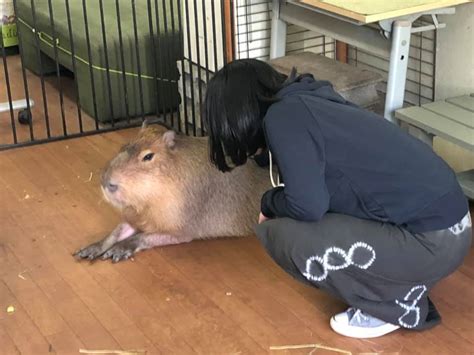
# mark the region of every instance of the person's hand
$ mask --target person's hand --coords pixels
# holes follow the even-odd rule
[[[270,219],[271,218],[266,217],[262,212],[260,212],[258,222],[258,224],[260,224]]]

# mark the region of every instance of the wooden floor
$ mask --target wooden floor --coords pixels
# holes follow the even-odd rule
[[[78,353],[79,349],[146,350],[150,353],[252,354],[268,353],[270,346],[314,343],[352,353],[433,354],[466,354],[474,352],[474,248],[461,269],[443,281],[433,290],[432,297],[445,319],[440,326],[425,332],[399,331],[382,338],[369,340],[354,340],[342,337],[331,331],[328,323],[331,316],[346,306],[319,291],[296,282],[277,267],[268,256],[255,238],[197,242],[142,252],[132,261],[117,264],[77,262],[71,255],[73,250],[106,235],[120,219],[101,198],[97,182],[101,167],[134,132],[126,130],[101,135],[0,152],[0,354]],[[308,354],[312,349],[273,352],[271,353]],[[319,349],[313,354],[337,354],[332,351]]]

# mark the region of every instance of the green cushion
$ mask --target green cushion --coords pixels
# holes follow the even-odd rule
[[[148,16],[148,1],[135,1],[136,14],[137,42],[135,39],[131,0],[119,0],[123,44],[124,64],[131,115],[135,116],[141,114],[140,98],[144,98],[145,113],[153,112],[156,108],[156,102],[160,101],[161,109],[175,107],[179,104],[179,96],[177,90],[177,81],[179,77],[176,61],[183,58],[182,37],[179,31],[177,11],[178,0],[165,0],[158,1],[158,27],[154,1],[150,1],[151,5],[155,52],[153,49]],[[111,119],[106,68],[107,59],[112,90],[111,96],[115,118],[125,118],[125,96],[123,84],[121,53],[116,6],[116,1],[103,0],[107,47],[106,52],[103,40],[99,1],[85,1],[90,39],[91,58],[89,60],[83,4],[83,0],[69,0],[69,7],[76,62],[76,76],[80,91],[81,103],[89,114],[94,116],[89,62],[92,64],[99,120],[106,121]],[[30,0],[17,0],[17,14],[27,66],[38,74],[40,70],[35,46],[39,43],[41,51],[48,59],[43,60],[43,74],[56,70],[51,60],[55,58],[54,42],[56,41],[59,63],[72,71],[72,48],[65,0],[51,0],[56,38],[54,41],[50,15],[48,0],[35,0],[36,24],[33,20],[33,13]],[[140,93],[138,76],[139,66],[142,77],[143,96]],[[155,88],[155,77],[158,78],[158,94],[162,96],[157,100]],[[137,46],[140,59],[140,66],[137,60]],[[163,1],[166,9],[166,17],[163,10]]]

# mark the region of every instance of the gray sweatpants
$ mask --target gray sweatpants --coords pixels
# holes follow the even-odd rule
[[[441,318],[434,305],[428,297],[429,292],[436,282],[453,272],[463,261],[470,248],[472,236],[471,223],[469,213],[458,223],[448,229],[424,233],[411,233],[392,224],[360,219],[344,215],[329,213],[318,222],[312,223],[301,222],[285,218],[268,221],[256,227],[257,236],[275,262],[291,275],[304,282],[322,289],[343,300],[349,305],[387,322],[411,329],[427,329],[439,323]]]

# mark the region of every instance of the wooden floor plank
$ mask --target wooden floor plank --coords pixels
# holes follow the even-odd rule
[[[148,268],[137,262],[130,262],[122,264],[117,264],[116,267],[124,278],[128,280],[130,284],[151,306],[150,317],[143,318],[140,325],[147,328],[147,332],[154,334],[153,339],[154,343],[165,353],[173,350],[179,353],[195,353],[192,342],[182,334],[174,325],[178,320],[185,321],[188,316],[188,312],[174,314],[165,308],[165,304],[167,297],[159,297],[154,294],[154,290],[162,287],[160,280],[153,275]],[[152,316],[155,311],[158,316]],[[175,317],[174,321],[171,319]]]
[[[291,338],[285,333],[276,328],[262,316],[248,305],[239,295],[240,291],[232,288],[225,281],[215,270],[219,270],[219,264],[210,259],[207,254],[202,255],[201,250],[192,251],[191,247],[187,253],[189,257],[180,259],[178,263],[170,259],[166,261],[178,269],[183,275],[193,275],[187,279],[192,287],[199,289],[211,299],[221,310],[227,314],[254,340],[263,348],[266,349],[272,344],[276,344],[282,341],[291,341]],[[143,257],[151,258],[155,258],[157,253],[149,253]]]
[[[273,322],[275,327],[279,327],[285,332],[302,343],[314,342],[314,338],[327,346],[334,346],[330,339],[334,336],[328,326],[329,318],[327,318],[311,303],[301,299],[288,284],[290,278],[285,275],[283,282],[266,269],[261,267],[258,260],[248,256],[244,251],[247,247],[243,246],[239,248],[228,248],[225,241],[219,241],[215,248],[215,255],[225,255],[226,262],[220,265],[221,270],[225,270],[228,280],[238,280],[240,289],[248,289],[248,297],[250,304],[254,303],[252,290],[258,289],[262,296],[262,301],[254,304],[265,317]],[[361,351],[368,348],[358,341],[342,338],[337,341],[337,347],[349,351]],[[267,295],[282,295],[274,301]],[[240,243],[251,242],[241,238]],[[267,302],[263,301],[266,296]],[[263,302],[265,307],[261,307]]]
[[[64,331],[53,334],[46,337],[50,345],[50,352],[54,352],[60,354],[65,354],[70,353],[72,349],[77,349],[77,351],[82,348],[85,348],[83,344],[71,330],[64,330]]]
[[[198,290],[192,288],[184,276],[171,265],[167,264],[160,258],[153,258],[149,264],[143,265],[142,269],[151,269],[154,276],[157,280],[159,286],[149,291],[147,296],[153,303],[158,305],[162,311],[168,315],[174,327],[191,345],[198,352],[214,352],[230,353],[239,351],[253,353],[257,353],[263,349],[220,310],[214,303]],[[212,334],[212,337],[207,337],[206,334]],[[142,264],[141,260],[134,264]]]
[[[4,282],[0,279],[0,305],[2,313],[7,311],[7,307],[13,307],[12,312],[7,314],[3,319],[0,319],[0,325],[8,334],[14,343],[16,348],[23,354],[47,353],[50,349],[50,345],[46,338],[43,336],[38,328],[22,307],[21,303],[17,300]]]
[[[18,349],[13,341],[4,328],[0,320],[0,342],[2,349],[2,353],[6,355],[20,354],[20,350]]]

